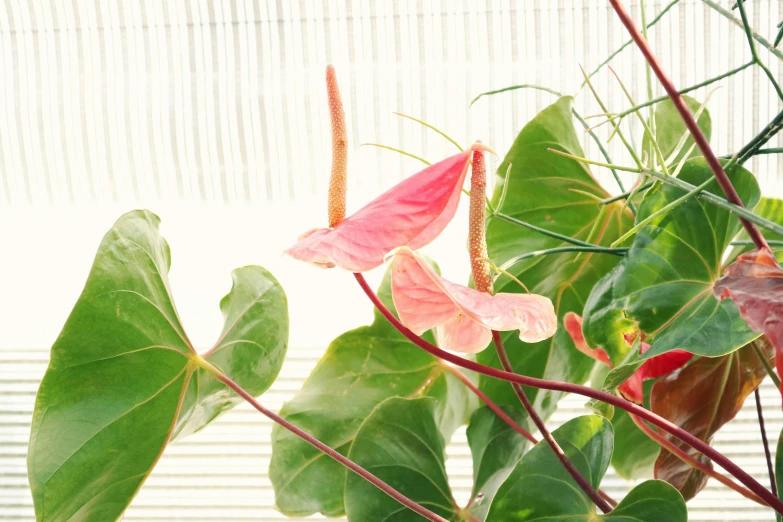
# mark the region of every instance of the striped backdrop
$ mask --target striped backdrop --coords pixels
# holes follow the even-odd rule
[[[159,214],[173,251],[172,284],[177,304],[191,338],[206,349],[221,327],[218,301],[230,288],[229,270],[248,263],[264,264],[280,279],[288,292],[292,319],[291,349],[280,378],[262,400],[275,410],[298,389],[332,337],[370,320],[370,308],[345,274],[318,271],[279,256],[301,231],[323,224],[329,159],[328,118],[323,77],[325,63],[336,65],[350,126],[350,206],[354,207],[421,166],[415,160],[359,144],[373,142],[399,147],[433,161],[454,151],[452,144],[393,113],[397,111],[428,120],[464,144],[479,138],[500,151],[506,150],[523,124],[556,97],[538,90],[520,90],[469,103],[479,92],[515,84],[539,84],[577,96],[576,108],[585,115],[598,113],[597,105],[580,89],[579,63],[591,71],[627,38],[604,0],[455,1],[451,0],[212,0],[3,0],[0,4],[0,301],[0,520],[31,521],[34,517],[25,471],[25,454],[34,395],[48,359],[47,352],[80,291],[101,236],[123,211],[146,206]],[[270,424],[241,406],[203,432],[170,447],[124,519],[130,521],[209,520],[279,521],[267,472]],[[698,0],[681,0],[650,33],[651,43],[679,88],[735,68],[751,59],[742,31]],[[721,86],[710,101],[714,148],[721,154],[735,152],[778,112],[780,104],[758,68],[752,68],[693,94],[702,101],[712,87]],[[716,445],[762,481],[767,479],[752,403],[718,435]],[[691,520],[774,520],[768,512],[711,483],[691,504]],[[454,224],[428,251],[453,279],[466,280],[462,208]],[[471,485],[471,466],[463,429],[452,440],[447,464],[457,499],[466,499]],[[771,41],[783,16],[783,0],[756,0],[748,3],[752,26]],[[638,102],[646,98],[643,63],[632,46],[612,62]],[[783,156],[768,155],[748,162],[767,194],[783,197]],[[608,69],[596,75],[595,84],[613,111],[630,106]],[[779,396],[765,383],[762,394],[773,441],[783,425]],[[583,399],[566,398],[551,426],[582,412]],[[610,473],[604,485],[618,497],[630,486]],[[781,60],[764,50],[761,55],[782,83]],[[631,162],[615,139],[608,149],[617,163]],[[648,19],[670,2],[647,0]],[[640,141],[640,125],[629,117],[627,132]],[[606,172],[595,172],[613,192],[617,188]],[[640,2],[625,0],[638,21]],[[598,159],[596,148],[587,142],[587,155]],[[780,135],[769,146],[783,146]],[[718,0],[727,9],[734,0]]]

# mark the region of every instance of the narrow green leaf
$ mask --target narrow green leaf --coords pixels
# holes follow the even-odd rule
[[[374,323],[346,333],[333,341],[303,386],[292,399],[284,404],[281,415],[343,454],[347,455],[361,424],[380,403],[391,397],[434,397],[437,424],[444,438],[449,438],[456,428],[465,424],[478,403],[476,397],[446,369],[440,361],[409,342],[376,311]],[[305,516],[318,512],[331,516],[342,516],[345,512],[344,500],[346,471],[342,466],[283,429],[274,427],[272,437],[272,455],[269,472],[276,494],[276,507],[288,516]],[[388,271],[378,293],[387,306],[393,311]],[[433,341],[431,334],[426,334],[428,340]]]
[[[549,151],[550,148],[583,157],[584,153],[573,125],[571,112],[572,98],[563,97],[541,112],[522,129],[498,170],[499,180],[492,201],[497,204],[505,190],[503,213],[521,221],[584,241],[599,218],[599,206],[587,193],[606,199],[608,194],[591,175],[587,166]],[[570,311],[581,313],[592,286],[618,262],[617,256],[595,253],[583,253],[577,262],[573,262],[578,253],[565,252],[554,255],[527,259],[508,270],[532,291],[552,299],[559,317]],[[530,376],[584,383],[595,363],[576,349],[566,331],[561,327],[553,338],[534,344],[523,344],[512,331],[502,334],[510,358],[516,370]],[[530,252],[568,246],[565,241],[494,218],[490,219],[487,234],[489,256],[499,267],[509,260]],[[595,243],[606,246],[631,226],[633,216],[628,210],[621,211],[621,203],[611,204],[596,228]],[[480,376],[480,386],[496,403],[520,408],[518,400],[508,383]],[[543,418],[552,413],[561,394],[530,389],[528,394]],[[478,354],[478,361],[500,368],[494,350],[489,349]],[[516,284],[502,277],[496,291],[513,292],[523,291]]]
[[[159,218],[148,211],[133,211],[121,217],[103,239],[83,291],[52,349],[50,363],[40,387],[34,410],[28,456],[28,472],[38,522],[63,522],[72,520],[103,522],[116,520],[122,515],[161,455],[176,426],[189,425],[189,432],[201,428],[210,420],[236,403],[225,388],[199,376],[193,360],[195,354],[176,313],[167,278],[170,262],[169,246],[158,232]],[[234,289],[223,301],[227,337],[206,358],[257,395],[265,391],[277,375],[285,353],[288,334],[287,304],[283,290],[269,273],[258,267],[247,267],[234,272]],[[200,379],[203,388],[193,387]]]

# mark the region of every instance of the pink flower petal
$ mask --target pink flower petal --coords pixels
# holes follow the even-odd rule
[[[285,252],[292,257],[323,267],[338,267],[354,272],[363,272],[381,265],[385,255],[396,247],[405,246],[417,249],[429,243],[439,235],[455,214],[471,156],[472,150],[486,150],[485,146],[476,143],[472,148],[428,167],[398,184],[331,229],[319,229],[306,236]]]
[[[392,279],[392,293],[396,309],[401,321],[415,333],[420,334],[432,328],[439,328],[438,334],[445,349],[473,353],[485,348],[491,337],[491,330],[507,331],[520,329],[520,339],[526,342],[537,342],[554,335],[557,327],[557,319],[552,303],[548,298],[537,295],[501,293],[493,296],[448,281],[441,277],[407,246],[393,250]]]
[[[605,350],[600,348],[594,349],[590,348],[586,341],[582,332],[582,317],[572,312],[567,312],[564,317],[564,327],[571,337],[577,349],[586,355],[608,366],[612,366],[611,362]]]

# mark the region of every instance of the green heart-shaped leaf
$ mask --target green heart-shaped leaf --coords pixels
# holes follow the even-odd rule
[[[28,471],[38,522],[64,522],[70,520],[104,522],[119,519],[160,457],[173,432],[194,432],[237,402],[214,377],[199,369],[194,361],[196,355],[177,316],[167,278],[170,261],[169,246],[158,232],[159,218],[148,211],[135,211],[122,216],[102,241],[84,289],[52,349],[50,363],[38,392],[33,418],[28,455]],[[221,304],[226,320],[223,339],[204,358],[257,396],[267,389],[277,376],[285,354],[288,335],[287,303],[283,290],[271,274],[259,267],[246,267],[233,272],[234,287]]]
[[[498,491],[489,511],[487,522],[541,521],[554,522],[629,522],[684,522],[688,519],[685,503],[676,489],[662,481],[647,481],[634,488],[612,512],[606,515],[597,515],[595,506],[564,469],[546,442],[542,441],[523,457]],[[553,436],[573,464],[594,488],[598,488],[610,461],[613,443],[612,427],[605,418],[598,416],[582,416],[568,422],[553,432]]]
[[[458,379],[448,372],[442,362],[408,341],[376,311],[374,323],[346,333],[333,341],[301,389],[282,408],[281,415],[342,454],[347,455],[361,424],[380,403],[391,397],[434,397],[437,423],[445,439],[449,438],[455,429],[465,423],[477,405],[477,400]],[[288,516],[305,516],[318,512],[331,516],[340,516],[345,513],[344,498],[346,469],[282,428],[274,427],[272,437],[272,455],[269,472],[276,494],[276,507]],[[393,311],[388,271],[378,293],[385,304]]]
[[[678,348],[704,356],[720,356],[740,348],[758,336],[740,316],[732,300],[717,301],[712,294],[713,283],[720,277],[724,253],[740,227],[738,220],[727,211],[694,197],[644,227],[636,234],[633,244],[623,260],[595,286],[585,306],[583,332],[591,347],[604,349],[616,366],[626,362],[633,363],[614,369],[607,378],[607,386],[617,385],[646,359]],[[736,166],[728,175],[746,206],[752,208],[759,202],[759,191],[757,183],[751,172]],[[639,211],[638,219],[643,219],[683,195],[683,191],[670,185],[663,185],[647,195]],[[694,158],[685,163],[680,176],[684,180],[697,186],[711,177],[712,173],[703,158]],[[635,335],[638,329],[642,331],[651,347],[644,356],[625,361],[631,348],[626,335]],[[719,193],[720,187],[711,185],[708,190]]]
[[[662,152],[664,158],[668,159],[674,151],[683,135],[688,135],[686,140],[678,155],[670,162],[676,165],[689,151],[694,142],[678,111],[669,98],[655,105],[654,115],[656,140]],[[705,107],[696,122],[709,142],[711,135],[711,118],[709,112]],[[703,104],[692,97],[685,95],[683,99],[693,116]],[[651,151],[649,134],[645,130],[642,142],[643,151]],[[688,157],[690,158],[700,156],[702,151],[695,147]]]
[[[619,203],[608,205],[603,216],[599,216],[599,205],[584,192],[603,198],[609,195],[591,175],[589,169],[579,162],[552,153],[548,149],[555,149],[579,156],[584,155],[572,122],[572,98],[564,97],[542,111],[522,129],[498,170],[501,177],[493,197],[493,204],[498,205],[505,184],[506,196],[501,213],[540,227],[585,241],[594,228],[594,244],[608,245],[632,226],[632,215],[628,210],[622,211]],[[528,286],[531,292],[551,297],[560,321],[567,311],[580,313],[593,285],[618,263],[619,257],[605,254],[584,253],[577,259],[577,253],[563,253],[526,260],[515,265],[508,270]],[[561,323],[555,336],[542,342],[531,344],[522,343],[515,332],[505,332],[503,336],[509,356],[516,371],[531,376],[561,381],[584,382],[588,377],[594,362],[576,349]],[[565,242],[498,219],[490,219],[487,235],[489,256],[498,266],[523,253],[569,245]],[[519,401],[508,383],[481,376],[479,385],[495,402],[520,408]],[[528,389],[528,394],[543,418],[552,413],[562,393]],[[478,355],[479,362],[500,368],[495,351],[488,348]],[[497,291],[510,292],[524,291],[515,283],[502,276],[497,285]],[[511,168],[508,178],[506,172],[510,163]]]
[[[447,519],[453,520],[459,511],[451,492],[445,467],[445,442],[435,422],[435,400],[428,398],[409,399],[401,398],[389,398],[376,407],[362,424],[356,435],[348,456],[352,460],[366,469],[407,497]],[[423,519],[357,475],[350,472],[347,476],[345,495],[346,512],[350,521],[374,521],[399,522]]]
[[[471,515],[480,520],[484,520],[494,497],[498,489],[512,471],[518,461],[527,449],[530,442],[487,407],[481,407],[472,416],[467,431],[467,437],[473,461],[473,489],[467,509]],[[526,415],[517,409],[506,406],[504,410],[519,426],[526,427]]]

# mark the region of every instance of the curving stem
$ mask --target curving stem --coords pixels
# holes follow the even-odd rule
[[[378,310],[400,333],[416,345],[436,357],[463,368],[494,378],[536,388],[576,394],[605,402],[646,420],[682,441],[706,456],[722,467],[762,499],[776,511],[783,516],[783,502],[730,459],[700,439],[664,418],[642,407],[607,392],[572,383],[535,378],[504,371],[474,362],[443,350],[421,338],[402,324],[377,296],[361,273],[353,273],[362,289]]]
[[[448,522],[447,520],[403,495],[376,476],[330,447],[265,407],[239,385],[211,364],[198,356],[194,356],[194,363],[206,370],[253,406],[257,410],[268,418],[291,432],[366,480],[401,504],[429,520],[433,522]]]

